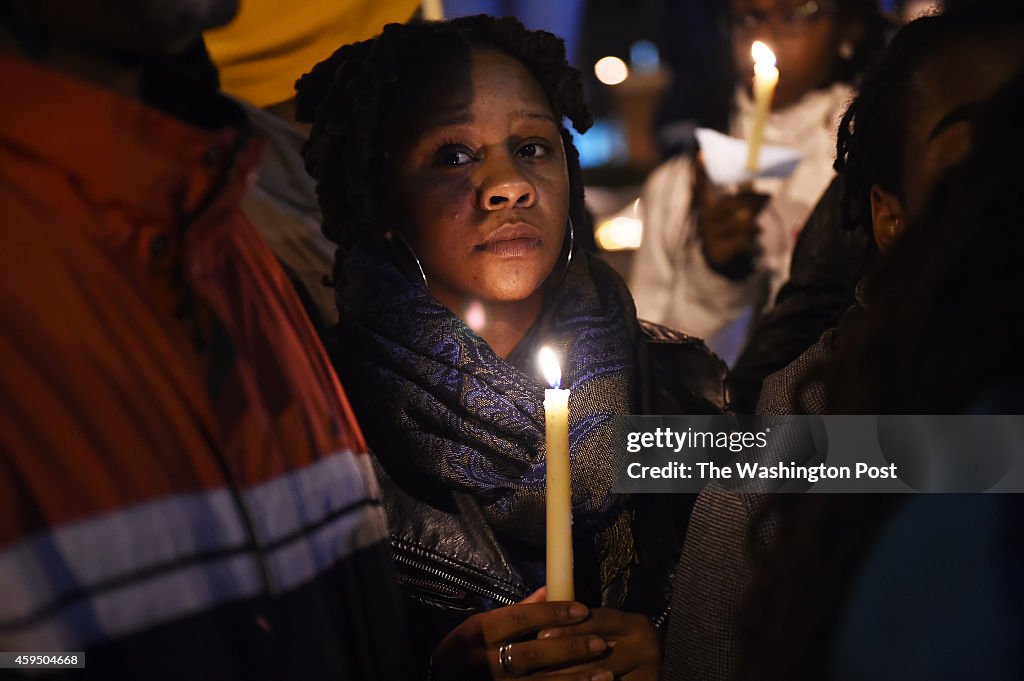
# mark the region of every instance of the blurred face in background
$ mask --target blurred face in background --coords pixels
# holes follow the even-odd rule
[[[237,12],[238,0],[22,0],[18,8],[43,24],[51,41],[89,51],[134,56],[160,56],[178,54],[199,38],[201,31],[227,24]]]
[[[835,78],[840,61],[840,47],[845,41],[852,48],[863,33],[864,27],[857,22],[842,21],[838,3],[834,0],[732,0],[732,37],[734,56],[738,77],[749,89],[752,71],[751,45],[756,39],[766,43],[776,55],[780,72],[780,78],[773,102],[773,108],[780,109],[795,104],[807,91],[828,86]]]

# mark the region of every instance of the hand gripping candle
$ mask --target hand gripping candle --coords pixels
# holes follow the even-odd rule
[[[568,403],[570,391],[560,389],[561,373],[558,359],[551,348],[545,347],[539,351],[539,360],[542,371],[551,388],[545,390],[544,404],[546,427],[546,493],[547,525],[546,566],[548,601],[563,601],[574,600],[571,497],[568,432]]]
[[[779,78],[779,71],[776,65],[776,59],[774,54],[766,44],[760,41],[755,41],[752,45],[751,52],[754,62],[754,77],[753,84],[754,106],[754,119],[748,143],[748,156],[745,169],[755,174],[760,168],[759,157],[763,140],[764,128],[774,94]]]

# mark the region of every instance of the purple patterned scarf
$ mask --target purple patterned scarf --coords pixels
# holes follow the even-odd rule
[[[432,483],[474,495],[499,538],[542,552],[545,538],[544,381],[534,360],[541,345],[551,345],[562,359],[562,387],[570,389],[570,451],[573,491],[574,537],[578,566],[587,558],[600,565],[601,591],[625,576],[634,554],[630,518],[625,499],[611,493],[611,417],[634,412],[635,352],[639,332],[633,302],[622,279],[600,260],[576,257],[561,283],[548,291],[541,317],[506,362],[495,354],[488,344],[424,290],[422,282],[399,271],[391,251],[357,247],[347,256],[337,297],[341,319],[340,332],[348,355],[337,358],[351,402],[372,450],[392,477],[425,489]]]

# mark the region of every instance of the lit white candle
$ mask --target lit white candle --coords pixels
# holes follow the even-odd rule
[[[779,78],[779,71],[776,65],[776,59],[774,54],[766,44],[760,41],[755,41],[752,46],[751,53],[754,60],[754,77],[753,84],[754,106],[754,120],[748,142],[748,156],[745,168],[751,172],[757,172],[760,166],[759,159],[760,151],[763,141],[764,128],[774,94]]]
[[[444,14],[442,0],[422,0],[421,13],[423,20],[428,21],[440,21],[444,20]]]
[[[546,573],[548,600],[555,601],[574,600],[572,532],[572,518],[568,429],[568,403],[570,391],[560,389],[561,373],[558,359],[550,347],[540,349],[539,360],[543,373],[551,388],[546,390],[544,403],[546,427],[546,498],[547,518]]]

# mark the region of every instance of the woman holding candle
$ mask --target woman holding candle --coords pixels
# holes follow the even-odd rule
[[[823,679],[826,640],[845,600],[846,581],[857,566],[849,542],[834,542],[836,536],[846,536],[834,523],[848,521],[864,537],[884,500],[850,504],[814,503],[798,509],[773,496],[772,507],[783,506],[783,519],[758,499],[725,493],[710,486],[700,495],[691,521],[673,603],[687,614],[674,620],[668,634],[665,663],[673,678],[721,681],[756,676],[760,679]],[[827,227],[839,232],[845,224],[870,232],[885,262],[908,220],[913,222],[936,192],[936,181],[970,151],[975,131],[986,130],[976,119],[997,90],[1024,68],[1024,53],[1018,48],[1024,38],[1024,8],[1015,2],[984,4],[917,20],[902,28],[862,81],[860,94],[848,109],[838,135],[839,166],[844,180],[844,212],[869,216],[866,223],[836,218]],[[878,384],[872,379],[884,372],[888,381],[905,386],[902,405],[883,413],[907,413],[907,395],[916,394],[920,411],[936,393],[921,390],[922,382],[909,374],[911,364],[892,353],[899,337],[895,326],[885,338],[886,357],[857,344],[871,310],[861,295],[840,322],[790,366],[767,379],[759,412],[770,414],[811,413],[876,413],[882,405],[854,404]],[[956,368],[944,368],[926,357],[946,357],[939,341],[929,340],[929,347],[916,348],[914,362],[932,372],[929,380],[948,379],[972,362],[958,357]],[[872,355],[872,362],[849,363],[848,373],[831,382],[828,396],[820,377],[838,348],[857,358]],[[946,328],[974,328],[946,312],[947,297],[933,289],[930,296]],[[904,273],[908,280],[927,271],[925,264],[934,259],[921,253],[920,262]],[[904,328],[916,328],[921,310],[900,321]],[[947,241],[947,235],[925,229],[936,242]],[[903,313],[915,306],[901,299]],[[743,615],[736,607],[750,598]],[[942,409],[915,413],[953,413]],[[747,669],[739,669],[741,650]],[[903,295],[887,289],[888,297]]]
[[[583,131],[591,124],[577,72],[566,65],[562,42],[547,33],[527,31],[513,19],[474,17],[440,23],[388,27],[378,39],[344,47],[305,76],[298,85],[299,116],[314,123],[306,154],[307,166],[318,182],[326,235],[340,245],[335,274],[341,322],[330,346],[354,407],[376,457],[392,531],[394,554],[407,595],[425,669],[431,652],[433,679],[509,676],[585,662],[582,679],[601,667],[627,679],[654,678],[659,648],[652,622],[664,612],[666,584],[686,520],[686,509],[661,509],[656,521],[638,500],[611,493],[611,416],[659,408],[664,413],[713,413],[723,408],[722,365],[698,341],[637,321],[627,289],[607,266],[573,252],[573,230],[585,224],[578,157],[562,117]],[[570,618],[566,603],[517,603],[545,583],[545,388],[567,388],[575,597],[592,609]],[[542,345],[552,347],[560,362],[561,386],[548,386],[535,362]],[[569,631],[558,627],[588,618]]]
[[[712,186],[691,153],[674,157],[654,171],[643,189],[644,238],[635,260],[630,284],[641,316],[703,338],[731,366],[743,349],[751,325],[788,277],[790,256],[797,234],[833,176],[835,130],[842,112],[853,93],[851,81],[883,41],[885,25],[875,0],[733,0],[731,33],[737,81],[730,135],[756,143],[787,146],[798,150],[803,158],[790,178],[762,178],[742,187]]]

